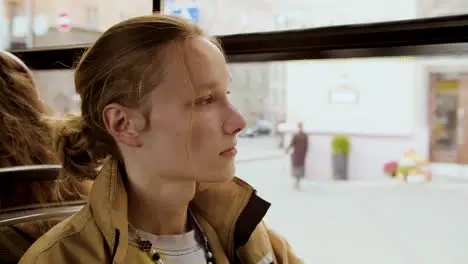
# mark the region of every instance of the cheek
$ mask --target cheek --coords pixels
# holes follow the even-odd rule
[[[215,118],[212,118],[212,115],[205,115],[199,118],[194,119],[190,133],[191,143],[190,145],[193,152],[196,153],[205,152],[215,148],[219,145],[219,142],[221,130],[221,126],[219,120]]]
[[[171,128],[167,126],[158,130],[151,131],[146,139],[147,147],[146,151],[146,155],[150,160],[158,161],[152,165],[172,168],[175,167],[180,166],[180,164],[185,164],[188,159],[187,149],[189,148],[188,141],[189,143],[189,134],[184,134]]]
[[[190,149],[193,153],[197,153],[202,152],[203,148],[209,143],[205,137],[206,137],[206,130],[207,129],[202,126],[197,124],[193,124],[190,133],[189,131],[190,145]]]
[[[150,147],[150,151],[156,155],[161,152],[163,156],[172,153],[176,153],[183,149],[188,141],[190,134],[188,133],[189,123],[179,114],[175,111],[163,111],[159,110],[159,112],[153,112],[149,121],[150,125],[149,129],[145,135],[145,143]]]

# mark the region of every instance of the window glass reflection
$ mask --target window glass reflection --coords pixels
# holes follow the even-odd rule
[[[93,42],[104,31],[112,25],[124,19],[135,16],[150,14],[152,13],[152,1],[148,0],[139,0],[131,1],[127,0],[105,1],[96,1],[48,0],[0,0],[0,49],[18,49],[32,47],[61,46],[63,45],[86,44]]]
[[[375,22],[392,21],[462,14],[468,13],[468,5],[466,1],[454,0],[397,0],[393,1],[377,0],[348,1],[344,0],[289,0],[254,1],[244,0],[235,1],[211,0],[164,0],[163,10],[165,13],[178,14],[194,21],[213,34],[220,35],[252,32],[275,31],[279,30],[311,28],[340,25],[371,23]]]
[[[452,0],[443,1],[435,0],[397,0],[393,1],[377,0],[350,1],[340,0],[319,0],[315,1],[297,0],[248,1],[244,0],[235,1],[209,0],[163,0],[162,10],[166,13],[181,15],[200,25],[212,34],[221,35],[254,32],[259,32],[322,27],[327,26],[355,24],[389,21],[462,14],[468,13],[468,5],[466,1]],[[0,48],[12,49],[30,47],[38,47],[79,44],[88,44],[95,40],[105,29],[118,22],[127,18],[140,15],[151,14],[152,4],[150,0],[86,1],[58,0],[0,0]]]

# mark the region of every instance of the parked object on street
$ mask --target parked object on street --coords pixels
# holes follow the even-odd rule
[[[272,133],[274,128],[274,127],[273,123],[267,120],[258,120],[256,123],[255,130],[256,134],[261,135],[268,135]]]
[[[272,134],[274,127],[273,123],[267,120],[258,120],[253,127],[248,127],[239,133],[240,138],[241,137],[247,137],[251,138],[253,137]]]
[[[255,137],[256,134],[254,129],[250,128],[246,128],[242,130],[238,135],[240,137],[246,137],[251,138]]]
[[[348,157],[350,149],[350,142],[347,136],[341,135],[335,135],[332,140],[332,162],[333,180],[348,180]]]
[[[283,121],[278,121],[275,127],[275,136],[279,139],[278,146],[281,150],[282,149],[285,147],[285,138],[286,134],[284,130],[283,128],[282,130],[282,126],[284,126],[284,124],[287,124]]]
[[[283,149],[285,145],[285,133],[278,133],[279,142],[278,147],[281,149]]]
[[[415,150],[410,148],[405,151],[403,157],[399,162],[398,168],[396,172],[396,177],[404,180],[409,183],[420,182],[430,182],[432,179],[432,172],[429,167],[429,162],[424,158],[418,154]]]

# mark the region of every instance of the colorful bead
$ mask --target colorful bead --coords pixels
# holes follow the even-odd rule
[[[159,261],[161,258],[159,254],[160,253],[156,253],[152,255],[152,260],[155,261]]]
[[[140,245],[141,249],[145,251],[149,251],[152,247],[152,243],[151,242],[147,240],[142,240],[144,241],[141,241]]]

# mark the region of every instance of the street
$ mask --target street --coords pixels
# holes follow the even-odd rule
[[[468,185],[450,183],[410,184],[392,181],[377,183],[348,182],[338,183],[317,183],[306,181],[301,191],[295,191],[289,171],[289,159],[278,150],[275,155],[255,160],[239,160],[237,166],[237,174],[256,188],[260,196],[273,203],[265,219],[266,223],[286,237],[297,253],[306,263],[399,264],[449,264],[468,263]],[[247,144],[239,144],[239,153],[261,151],[263,144],[273,151],[277,145],[260,142]]]
[[[237,143],[238,154],[236,158],[237,161],[242,161],[253,160],[275,157],[280,156],[285,154],[284,150],[278,148],[279,140],[276,138],[268,136],[263,137],[247,138],[238,138],[238,145]]]

